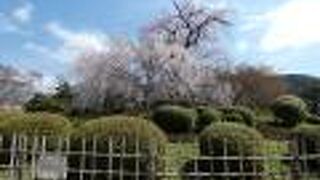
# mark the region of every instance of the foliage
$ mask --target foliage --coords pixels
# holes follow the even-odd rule
[[[66,81],[60,81],[55,90],[55,93],[51,94],[47,94],[37,93],[27,102],[24,105],[25,110],[29,112],[41,112],[62,113],[68,113],[71,109],[71,103],[73,95],[72,92],[71,88],[68,82]]]
[[[198,116],[196,124],[196,130],[197,132],[201,132],[204,128],[212,123],[221,121],[221,113],[215,109],[210,107],[198,107],[197,110]]]
[[[70,122],[65,117],[58,115],[46,113],[21,113],[23,112],[15,114],[11,113],[5,115],[6,119],[0,122],[0,132],[6,134],[11,134],[16,133],[28,135],[60,135],[58,136],[68,135],[72,130],[72,126]]]
[[[71,145],[72,150],[82,150],[82,138],[86,138],[86,149],[92,149],[95,143],[97,153],[110,153],[110,147],[113,154],[118,154],[122,153],[133,154],[141,153],[144,157],[140,157],[139,162],[140,172],[151,173],[151,168],[153,164],[160,168],[161,166],[161,161],[152,157],[152,153],[157,153],[162,154],[166,143],[166,137],[162,131],[151,122],[140,118],[121,116],[113,116],[92,120],[87,122],[78,128],[74,134],[74,139]],[[80,162],[83,157],[88,161],[95,162],[92,168],[91,164],[86,164],[86,169],[90,169],[94,168],[102,170],[106,170],[113,167],[108,167],[108,158],[99,157],[90,155],[70,155],[68,158],[68,163],[70,168],[76,169],[80,169]],[[133,156],[131,157],[126,157],[122,160],[124,172],[132,173],[136,172],[135,162],[137,162],[137,157]],[[120,158],[116,157],[112,158],[114,171],[119,169]],[[95,180],[107,179],[106,174],[100,174],[96,174]],[[69,173],[68,177],[72,179],[78,179],[79,174],[73,173]],[[113,179],[119,179],[119,174],[114,174]],[[124,178],[129,180],[134,177],[130,177],[124,176]],[[139,179],[145,179],[145,176],[140,175]]]
[[[74,134],[74,136],[81,137],[92,137],[94,136],[98,138],[125,136],[129,138],[134,138],[134,139],[138,138],[143,141],[152,140],[154,137],[159,143],[166,141],[166,138],[162,131],[151,122],[144,119],[137,118],[133,117],[122,116],[117,116],[104,117],[93,120],[88,121],[78,128]]]
[[[309,114],[306,119],[306,122],[312,124],[320,124],[320,117],[317,115]]]
[[[255,122],[256,118],[254,112],[250,109],[246,107],[240,106],[233,106],[229,107],[226,107],[218,109],[222,112],[222,120],[228,122],[236,122],[245,124],[249,126],[251,126],[255,125]]]
[[[262,143],[264,140],[263,136],[256,130],[241,124],[236,123],[224,122],[219,123],[213,123],[203,131],[200,135],[200,151],[201,155],[207,156],[218,157],[222,157],[226,155],[231,156],[238,156],[240,155],[246,157],[261,155],[263,154],[263,148]],[[212,161],[206,161],[204,165],[202,165],[202,171],[207,172],[212,171],[222,173],[227,171],[230,172],[241,172],[240,162],[236,160],[235,161],[216,160]],[[263,172],[264,167],[262,162],[253,161],[247,160],[243,165],[243,172],[251,173],[254,172],[255,167],[258,172]],[[226,163],[229,170],[224,169],[224,163]],[[210,166],[214,167],[210,170]],[[225,179],[221,178],[217,177],[217,179]]]
[[[305,87],[299,95],[306,101],[308,105],[311,112],[319,115],[320,113],[319,105],[320,97],[319,93],[320,91],[320,87],[319,83],[315,83],[317,84],[308,85],[310,86]]]
[[[285,127],[280,126],[275,122],[274,117],[272,119],[270,116],[270,121],[262,122],[261,122],[257,124],[256,128],[265,138],[282,141],[285,140],[290,139],[291,137],[291,129],[289,129]]]
[[[320,89],[320,79],[317,77],[308,75],[300,74],[291,74],[287,75],[281,76],[282,80],[285,82],[288,88],[289,92],[303,98],[308,105],[311,112],[315,114],[320,114],[319,109],[319,103],[320,97],[319,93]]]
[[[36,93],[29,101],[25,103],[24,107],[26,111],[31,112],[46,112],[44,111],[51,112],[59,112],[63,111],[63,109],[59,103],[51,97],[44,94]]]
[[[319,154],[320,152],[320,140],[319,142],[320,136],[320,126],[318,125],[301,124],[295,128],[293,132],[297,145],[299,154],[301,155],[308,154]],[[319,172],[320,164],[320,160],[318,159],[311,159],[307,160],[307,165],[310,172],[317,173],[320,175]]]
[[[196,111],[192,110],[193,109],[186,108],[179,106],[165,105],[159,107],[155,109],[152,115],[152,118],[154,122],[166,132],[169,133],[175,134],[188,133],[193,132],[195,125],[197,117]]]
[[[269,107],[273,100],[277,97],[286,93],[286,87],[284,83],[275,72],[271,69],[267,67],[262,67],[248,66],[243,64],[235,68],[235,72],[231,77],[234,94],[234,104],[246,106],[253,108],[264,108]]]
[[[285,127],[292,127],[305,120],[307,115],[307,106],[305,102],[301,99],[298,97],[291,95],[285,95],[277,98],[273,103],[271,107],[272,110],[274,114],[279,120],[280,124],[284,126]]]
[[[61,116],[52,114],[44,113],[24,113],[19,111],[17,112],[6,112],[0,113],[0,134],[3,136],[2,147],[9,150],[12,142],[12,138],[14,134],[20,135],[24,135],[32,137],[36,135],[41,136],[43,135],[47,137],[46,142],[47,144],[46,149],[52,149],[58,146],[58,141],[57,137],[68,136],[72,131],[72,126],[69,121],[65,118]],[[10,161],[10,152],[0,152],[0,164],[8,164]]]

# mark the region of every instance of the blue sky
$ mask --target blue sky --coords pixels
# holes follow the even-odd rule
[[[0,63],[12,65],[22,69],[38,71],[49,78],[64,74],[68,71],[76,54],[87,48],[104,48],[110,37],[125,37],[136,38],[144,25],[148,24],[152,19],[168,11],[171,7],[170,0],[58,0],[0,0]],[[221,8],[228,8],[233,15],[233,25],[226,30],[225,36],[229,52],[239,61],[243,61],[255,64],[263,64],[272,66],[281,73],[305,73],[320,76],[319,62],[320,54],[320,23],[317,19],[320,15],[320,0],[265,0],[261,1],[253,0],[195,0],[206,5]]]

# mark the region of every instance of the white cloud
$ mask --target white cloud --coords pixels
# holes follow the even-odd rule
[[[35,87],[36,92],[47,93],[53,93],[55,90],[55,88],[57,84],[57,78],[54,76],[49,75],[45,75],[41,77],[41,79],[35,82]]]
[[[34,10],[34,6],[31,3],[27,2],[23,4],[22,5],[15,8],[12,11],[8,12],[0,12],[0,24],[1,30],[0,28],[0,33],[12,33],[20,35],[29,35],[33,33],[29,31],[24,27],[21,26],[28,24],[32,19],[32,14]]]
[[[56,60],[60,60],[64,59],[64,58],[61,53],[57,53],[57,50],[52,49],[47,47],[43,45],[32,42],[28,42],[22,47],[26,50],[31,51],[46,57],[46,58]]]
[[[109,38],[106,34],[99,32],[92,32],[88,31],[80,32],[72,31],[63,27],[58,23],[54,22],[53,22],[46,24],[46,30],[53,35],[64,42],[64,46],[67,48],[73,49],[84,50],[89,50],[102,51],[106,50],[108,43]]]
[[[55,53],[59,56],[64,58],[62,59],[70,61],[74,59],[78,55],[87,52],[93,52],[91,51],[102,52],[107,51],[109,46],[109,39],[107,35],[101,32],[93,31],[74,31],[66,28],[56,22],[50,22],[45,27],[46,31],[56,38],[61,41],[60,46],[56,48]]]
[[[32,15],[34,8],[32,4],[30,3],[24,3],[24,4],[14,9],[11,14],[12,19],[19,23],[25,23],[30,22],[31,18],[32,20]]]
[[[279,7],[272,11],[265,14],[264,17],[267,22],[270,23],[270,27],[268,27],[265,35],[261,40],[260,45],[263,50],[268,52],[272,52],[288,48],[299,48],[307,45],[311,45],[316,43],[320,43],[320,23],[317,19],[320,15],[320,0],[291,0]]]
[[[240,40],[235,43],[235,47],[238,52],[243,53],[247,52],[249,48],[249,45],[247,41],[243,40]]]
[[[226,0],[195,0],[195,2],[201,5],[206,6],[210,8],[219,10],[223,10],[227,9],[230,5],[228,1]]]
[[[101,32],[95,31],[76,31],[68,29],[56,22],[51,22],[45,25],[45,31],[59,41],[56,46],[50,47],[40,44],[33,42],[27,42],[23,47],[24,49],[35,53],[45,57],[48,59],[61,61],[62,62],[71,62],[77,58],[77,56],[87,52],[104,52],[109,50],[109,39],[107,35]]]
[[[0,32],[6,32],[4,33],[11,32],[20,32],[19,28],[11,22],[10,21],[5,14],[0,12],[0,28],[1,26]]]

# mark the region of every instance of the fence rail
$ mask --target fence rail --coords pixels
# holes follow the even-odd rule
[[[4,179],[15,180],[37,180],[41,179],[64,180],[160,180],[209,180],[213,179],[222,180],[282,180],[286,179],[295,180],[320,180],[320,138],[316,144],[293,139],[289,141],[277,142],[273,141],[257,142],[252,142],[252,146],[263,148],[260,154],[245,154],[241,151],[231,152],[227,141],[223,141],[222,150],[222,154],[217,155],[212,152],[206,154],[202,154],[197,140],[190,142],[182,142],[172,143],[163,147],[159,147],[156,142],[141,142],[140,140],[130,141],[125,137],[109,138],[105,139],[89,138],[51,137],[47,136],[5,135],[0,136],[0,180]]]

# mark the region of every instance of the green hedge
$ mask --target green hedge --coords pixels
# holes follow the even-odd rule
[[[129,173],[136,173],[136,166],[137,158],[139,161],[139,172],[144,173],[151,174],[153,165],[154,165],[158,168],[162,168],[162,164],[160,160],[152,156],[155,153],[162,154],[167,141],[165,134],[156,126],[150,121],[134,117],[120,116],[112,116],[110,117],[105,117],[89,121],[82,125],[75,131],[71,145],[72,150],[79,151],[82,149],[82,141],[84,137],[86,140],[86,147],[87,151],[92,151],[94,142],[96,142],[96,151],[102,154],[106,154],[110,153],[110,148],[114,154],[122,154],[124,153],[132,155],[141,154],[143,157],[123,157],[122,159],[118,156],[114,156],[112,159],[113,163],[113,167],[109,167],[108,161],[108,157],[95,157],[90,154],[82,156],[80,155],[72,155],[68,157],[68,164],[70,168],[80,170],[80,160],[84,157],[88,163],[84,167],[89,170],[91,169],[106,170],[111,168],[115,171],[119,171],[121,161],[123,163],[123,171]],[[97,173],[94,180],[99,180],[108,179],[108,174]],[[69,173],[67,178],[72,180],[79,179],[79,174],[75,173]],[[130,180],[137,178],[133,176],[124,175],[124,179]],[[112,179],[119,179],[120,174],[114,173]],[[149,179],[144,175],[140,175],[138,179]],[[89,174],[85,174],[85,177],[89,177]]]
[[[222,120],[226,122],[234,122],[241,123],[245,124],[249,126],[254,126],[256,118],[254,112],[250,109],[246,107],[240,106],[234,106],[230,107],[226,107],[218,109],[222,112]]]
[[[213,108],[209,107],[201,107],[197,108],[197,110],[198,115],[196,125],[196,131],[199,132],[200,132],[206,127],[212,123],[219,122],[221,121],[221,113],[217,110]]]
[[[152,115],[152,118],[155,123],[162,129],[166,132],[170,134],[183,134],[193,132],[195,128],[196,118],[197,120],[197,115],[196,111],[192,109],[186,108],[179,106],[165,105],[159,107],[155,109]]]
[[[281,96],[274,101],[271,107],[272,110],[274,114],[278,119],[281,125],[285,127],[293,127],[302,122],[306,120],[307,116],[307,106],[305,102],[300,98],[292,95],[283,95],[285,96]]]
[[[306,122],[312,124],[320,125],[320,117],[317,115],[309,114],[306,118]]]
[[[320,127],[319,125],[301,124],[300,125],[296,127],[293,131],[293,133],[295,140],[297,144],[299,154],[302,155],[307,154],[311,155],[320,154]],[[315,159],[311,160],[307,160],[307,164],[309,172],[306,172],[306,170],[303,170],[307,173],[316,173],[320,176],[319,168],[320,170],[320,159]]]
[[[218,157],[220,158],[226,155],[231,156],[237,156],[250,157],[254,156],[263,155],[263,145],[262,143],[264,140],[263,136],[256,130],[245,125],[237,123],[225,122],[220,123],[213,123],[203,131],[200,135],[200,154],[204,156]],[[233,173],[241,172],[241,166],[239,160],[224,160],[215,160],[203,162],[201,172],[212,172],[218,173],[229,172]],[[256,170],[258,172],[264,172],[264,165],[262,161],[244,160],[242,172],[252,173]],[[240,179],[243,177],[238,177],[234,178],[230,177],[216,177],[215,179]],[[226,163],[229,169],[224,169]],[[258,179],[249,177],[245,179]],[[209,167],[213,167],[212,169]]]
[[[3,141],[2,148],[9,149],[12,142],[13,134],[29,136],[28,147],[31,147],[33,136],[43,136],[41,135],[48,136],[46,141],[47,147],[46,145],[47,150],[55,149],[58,145],[58,136],[60,137],[69,135],[72,131],[72,126],[70,122],[64,117],[57,115],[45,113],[25,113],[19,111],[15,112],[0,112],[0,133],[3,137]],[[10,160],[10,152],[0,152],[0,164],[9,164]]]
[[[62,116],[54,114],[44,113],[6,113],[4,119],[0,123],[0,133],[10,135],[15,133],[27,135],[38,135],[55,136],[53,135],[65,136],[71,133],[72,129],[72,126],[68,119]]]

